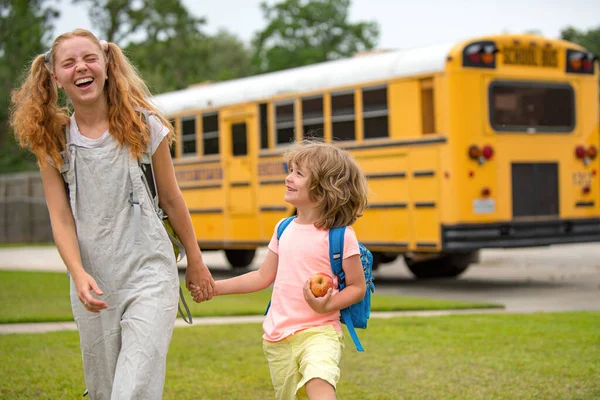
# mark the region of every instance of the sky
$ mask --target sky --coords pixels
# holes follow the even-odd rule
[[[581,31],[600,27],[600,0],[409,0],[353,0],[350,10],[349,22],[376,21],[380,26],[379,49],[403,49],[462,40],[476,36],[508,32],[517,33],[534,30],[552,38],[558,38],[562,29],[570,25]],[[248,44],[255,32],[264,28],[266,24],[259,7],[261,0],[183,0],[188,10],[195,15],[207,17],[208,22],[204,30],[208,33],[215,33],[218,29],[224,28]],[[73,5],[70,0],[57,0],[62,16],[56,24],[56,34],[80,27],[95,32],[83,5]],[[277,2],[268,0],[269,5]]]

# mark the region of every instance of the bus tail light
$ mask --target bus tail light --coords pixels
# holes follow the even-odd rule
[[[595,62],[599,58],[592,53],[576,50],[567,49],[567,55],[566,72],[571,73],[594,74],[594,66]]]
[[[491,41],[484,41],[482,42],[476,42],[466,46],[463,52],[463,66],[467,67],[486,68],[495,68],[496,64],[496,55],[499,51],[495,43]]]
[[[597,150],[595,146],[590,146],[587,150],[587,156],[590,160],[594,160],[597,156]]]
[[[476,145],[471,145],[468,150],[468,154],[469,158],[473,160],[478,162],[479,164],[483,164],[486,160],[490,160],[494,155],[494,151],[492,146],[488,145],[483,146],[483,148],[480,148]]]
[[[587,152],[584,146],[580,145],[577,145],[575,149],[575,156],[579,159],[584,159],[586,156]]]
[[[489,197],[491,193],[491,190],[487,187],[483,187],[481,191],[481,196],[484,197]]]
[[[587,185],[582,188],[582,192],[584,195],[589,194],[591,190],[590,186]]]
[[[482,155],[485,159],[490,160],[493,156],[494,152],[493,147],[489,145],[485,145],[482,150]]]

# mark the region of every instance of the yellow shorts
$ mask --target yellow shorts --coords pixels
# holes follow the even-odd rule
[[[270,372],[277,400],[288,400],[297,399],[297,393],[310,379],[317,378],[325,380],[335,388],[340,376],[339,364],[344,346],[344,338],[342,333],[337,331],[333,326],[327,325],[301,331],[278,342],[263,341],[263,350],[269,364]]]

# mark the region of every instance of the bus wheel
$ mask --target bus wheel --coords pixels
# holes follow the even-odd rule
[[[228,261],[232,267],[237,268],[241,268],[249,266],[252,262],[255,255],[255,249],[249,250],[227,249],[229,250],[225,250],[225,254]]]
[[[380,252],[372,252],[373,259],[372,266],[372,270],[375,271],[377,270],[382,262],[382,253]]]
[[[405,255],[405,262],[408,268],[415,277],[419,279],[448,278],[456,278],[466,270],[470,264],[478,261],[478,251],[460,254],[445,254],[437,258],[420,261],[416,261]]]
[[[382,264],[391,263],[395,261],[398,257],[399,253],[384,252],[382,253],[381,254],[381,262]]]

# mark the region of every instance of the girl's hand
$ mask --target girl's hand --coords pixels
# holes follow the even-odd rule
[[[210,300],[214,294],[215,283],[208,268],[201,259],[196,260],[196,261],[188,259],[188,264],[186,270],[186,286],[192,296],[196,302],[200,302]]]
[[[102,310],[108,308],[107,304],[103,301],[95,298],[91,295],[92,291],[98,295],[103,295],[103,291],[98,286],[94,278],[85,272],[81,273],[74,281],[76,288],[78,297],[86,309],[88,311],[98,313]]]
[[[304,285],[303,290],[304,297],[307,302],[312,309],[317,313],[322,314],[330,312],[327,307],[328,303],[331,298],[333,292],[333,288],[329,288],[326,294],[322,297],[315,297],[310,288],[310,280],[307,280]]]

